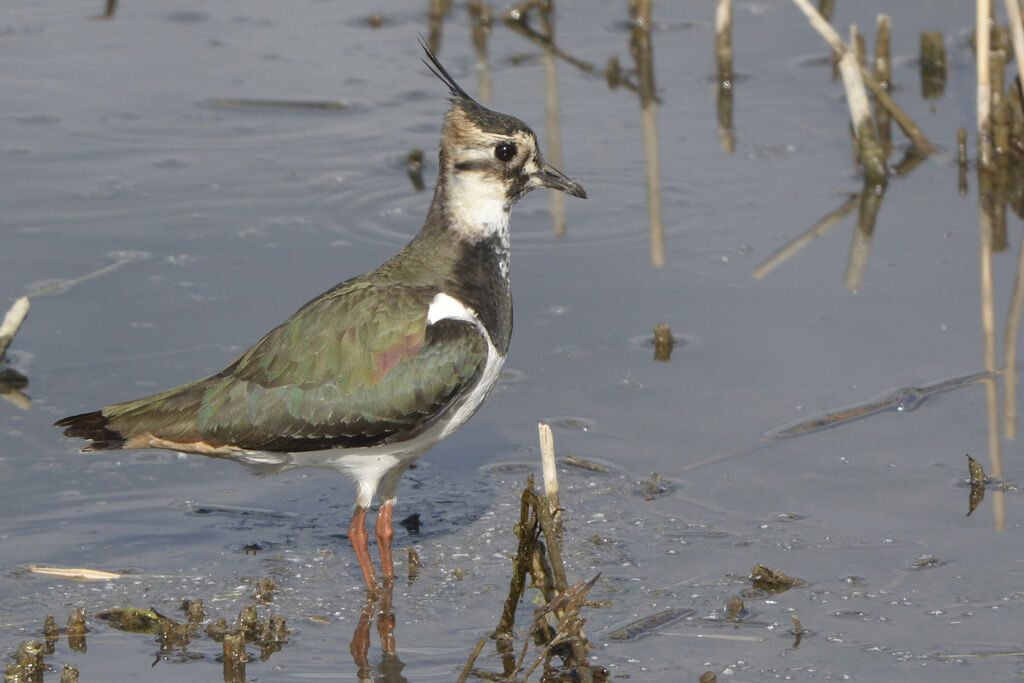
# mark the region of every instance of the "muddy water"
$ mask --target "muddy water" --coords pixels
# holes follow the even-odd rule
[[[542,193],[525,198],[512,213],[516,329],[505,378],[480,414],[406,476],[395,515],[420,514],[419,533],[397,529],[396,547],[415,546],[422,563],[417,581],[394,592],[398,663],[373,640],[368,660],[375,680],[452,681],[501,613],[521,487],[536,461],[536,421],[553,424],[557,452],[601,462],[608,471],[561,470],[570,581],[603,573],[591,596],[609,603],[587,613],[595,663],[635,680],[695,680],[707,669],[736,680],[1004,680],[1021,674],[1019,651],[1021,469],[1006,375],[928,393],[909,405],[877,405],[902,387],[924,388],[1004,365],[1021,237],[1018,218],[1009,211],[1005,248],[990,254],[994,359],[986,360],[977,178],[971,171],[966,196],[957,193],[956,127],[974,128],[973,12],[939,1],[840,3],[833,25],[856,23],[870,36],[879,10],[893,16],[893,95],[941,149],[908,173],[890,178],[854,294],[849,286],[856,210],[758,280],[753,276],[772,256],[862,189],[851,159],[846,105],[823,43],[789,1],[735,4],[732,130],[720,131],[714,77],[712,4],[656,4],[653,47],[664,266],[651,265],[648,166],[639,96],[626,85],[611,90],[602,72],[611,55],[633,70],[626,3],[560,2],[557,18],[558,47],[596,72],[556,59],[561,168],[584,182],[591,198],[557,207]],[[17,2],[0,9],[0,236],[0,298],[32,294],[32,309],[8,356],[29,380],[30,409],[0,403],[0,619],[4,652],[41,633],[44,616],[86,607],[90,629],[85,653],[60,640],[49,663],[77,663],[85,680],[218,680],[220,644],[204,636],[163,651],[152,635],[121,633],[93,615],[129,603],[183,620],[182,599],[203,599],[210,618],[234,619],[261,577],[272,577],[280,589],[261,610],[285,615],[292,633],[283,650],[247,664],[248,677],[277,681],[357,678],[349,644],[363,607],[361,579],[343,533],[354,497],[350,484],[327,471],[301,470],[260,478],[237,463],[158,452],[84,456],[49,425],[54,419],[213,373],[313,295],[382,261],[418,230],[428,202],[445,91],[420,64],[416,35],[429,33],[426,6],[379,4],[383,26],[371,29],[365,10],[336,3],[125,2],[112,21],[92,21],[81,2]],[[493,106],[530,122],[553,158],[543,50],[496,22],[485,72],[477,68],[466,9],[458,6],[444,22],[441,58],[471,94],[489,77]],[[920,30],[943,30],[950,63],[942,96],[923,99],[916,57]],[[808,582],[783,594],[749,593],[748,572],[760,562]],[[692,616],[628,641],[609,638],[622,625],[668,608],[693,610]],[[125,571],[122,579],[80,584],[29,572],[32,564]],[[969,518],[966,452],[999,478]],[[784,439],[779,430],[866,406],[871,414]],[[668,322],[678,340],[669,362],[655,362],[648,338],[658,322]],[[334,103],[336,108],[225,106],[224,98]],[[425,150],[424,193],[410,183],[404,159],[414,147]],[[742,594],[750,614],[743,623],[723,623],[726,602]],[[641,486],[652,471],[663,475],[663,487]],[[478,665],[499,668],[489,645]],[[895,165],[908,143],[895,131]],[[792,613],[809,632],[795,641]],[[562,209],[566,234],[553,234]]]

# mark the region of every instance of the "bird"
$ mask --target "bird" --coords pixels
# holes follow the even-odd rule
[[[400,476],[418,457],[461,427],[480,407],[498,380],[510,343],[513,315],[510,281],[510,207],[536,188],[548,188],[586,199],[584,187],[543,160],[535,133],[521,119],[485,108],[466,93],[421,38],[425,66],[447,86],[449,106],[444,118],[438,153],[439,171],[435,190],[423,227],[406,245],[377,268],[344,281],[308,302],[218,373],[144,398],[108,405],[99,410],[65,417],[54,424],[67,436],[89,440],[82,452],[129,449],[160,449],[234,459],[284,469],[311,464],[339,471],[356,483],[356,502],[348,534],[369,594],[394,585],[392,516]],[[374,529],[381,561],[381,584],[369,554],[366,516],[375,496],[380,501]]]

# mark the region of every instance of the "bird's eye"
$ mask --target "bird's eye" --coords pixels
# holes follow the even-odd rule
[[[515,144],[506,142],[501,142],[495,148],[495,157],[502,162],[508,162],[516,156],[517,152],[517,148]]]

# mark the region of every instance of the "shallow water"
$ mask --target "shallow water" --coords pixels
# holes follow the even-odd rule
[[[521,489],[536,460],[536,422],[551,422],[558,452],[607,464],[609,473],[562,468],[569,580],[602,575],[591,596],[610,604],[586,612],[595,663],[637,680],[695,680],[706,669],[735,680],[1006,680],[1024,671],[1017,653],[1024,597],[1020,587],[1020,448],[1007,434],[1005,376],[922,396],[908,412],[891,409],[790,438],[771,439],[781,428],[985,370],[976,175],[969,173],[967,196],[957,195],[956,127],[974,128],[973,11],[937,0],[841,3],[832,25],[872,32],[877,11],[893,16],[894,96],[942,150],[887,187],[858,293],[843,285],[856,221],[851,215],[760,280],[751,276],[770,256],[862,188],[851,160],[846,106],[823,43],[789,1],[735,4],[734,152],[722,151],[716,117],[711,3],[664,3],[655,6],[654,52],[665,266],[652,267],[648,244],[648,197],[639,99],[625,88],[610,90],[600,71],[614,53],[631,69],[626,3],[559,2],[558,47],[598,68],[594,74],[557,63],[562,170],[585,183],[590,199],[564,201],[566,236],[554,237],[550,197],[535,192],[513,210],[515,333],[504,380],[478,415],[405,477],[395,515],[421,514],[419,535],[396,529],[396,548],[415,545],[423,564],[418,580],[394,594],[401,675],[373,643],[376,680],[451,681],[501,613]],[[426,4],[378,3],[385,24],[372,30],[362,9],[334,2],[127,2],[112,21],[92,21],[81,2],[15,2],[0,8],[0,212],[2,305],[55,281],[66,286],[32,297],[32,310],[8,355],[28,379],[29,410],[0,402],[0,620],[4,653],[80,605],[89,613],[88,653],[71,652],[62,639],[49,663],[77,662],[84,680],[216,681],[220,645],[202,638],[175,655],[159,656],[152,636],[119,633],[91,615],[126,602],[181,618],[181,599],[204,599],[209,616],[232,620],[263,576],[278,582],[272,609],[286,617],[293,636],[283,650],[246,667],[259,680],[356,679],[348,644],[363,604],[362,580],[344,534],[354,496],[351,486],[335,474],[307,469],[258,478],[236,463],[155,451],[83,456],[49,424],[58,418],[212,373],[315,294],[382,261],[417,231],[430,198],[408,181],[404,160],[412,148],[425,149],[424,182],[430,188],[445,91],[422,67],[416,35],[428,32]],[[532,124],[550,158],[542,50],[496,22],[488,49],[492,105]],[[1009,214],[1008,248],[991,256],[997,368],[1001,368],[1021,238],[1018,217]],[[440,57],[470,93],[480,92],[468,16],[461,5],[445,21]],[[747,574],[759,562],[809,582],[785,593],[748,595],[749,625],[707,622],[750,586]],[[916,57],[920,30],[942,29],[951,63],[943,97],[922,99]],[[694,610],[693,616],[633,641],[610,640],[615,628],[668,607]],[[26,572],[30,565],[78,566],[132,573],[116,582],[75,583]],[[969,518],[966,452],[1000,479]],[[340,102],[341,110],[217,106],[217,97]],[[652,360],[651,327],[666,321],[680,341],[667,364]],[[648,497],[638,484],[653,471],[666,477],[666,493]],[[794,612],[810,632],[796,645],[789,632]],[[895,128],[894,164],[907,144]],[[499,668],[487,647],[480,665]]]

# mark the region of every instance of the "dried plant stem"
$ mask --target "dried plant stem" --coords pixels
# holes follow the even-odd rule
[[[26,317],[29,311],[30,306],[28,297],[23,296],[16,300],[5,316],[2,323],[0,323],[0,360],[2,360],[10,343]]]
[[[875,52],[873,62],[873,75],[881,87],[888,92],[891,86],[891,22],[889,16],[884,14],[878,14],[876,21],[876,33]],[[891,116],[885,108],[879,104],[875,110],[875,118],[879,140],[886,158],[892,150],[891,133]]]
[[[843,79],[849,109],[858,147],[858,158],[863,166],[865,177],[871,184],[880,185],[886,183],[886,171],[884,155],[878,143],[870,113],[870,108],[861,74],[861,69],[853,52],[847,50],[840,59],[839,68]],[[855,42],[855,38],[858,34],[855,26],[851,26],[851,42]]]
[[[976,50],[977,86],[976,103],[977,107],[978,163],[979,167],[988,168],[992,162],[991,126],[991,94],[989,58],[990,52],[990,30],[991,4],[990,0],[976,0]]]
[[[873,66],[874,76],[882,87],[888,90],[891,76],[891,59],[890,54],[891,32],[891,21],[889,16],[885,14],[878,14],[876,20],[876,29],[877,29],[874,61]]]
[[[1005,4],[1010,28],[1011,36],[1014,48],[1014,54],[1018,69],[1018,74],[1024,75],[1024,25],[1022,25],[1022,17],[1018,0],[1005,0]]]
[[[549,509],[552,515],[558,515],[559,507],[559,492],[553,440],[553,436],[550,426],[544,423],[539,423],[538,427],[544,485]]]
[[[716,52],[718,68],[718,78],[720,83],[728,85],[732,83],[732,48],[731,35],[732,13],[731,0],[718,0],[715,18],[716,46]]]
[[[864,83],[882,106],[886,108],[903,131],[921,151],[928,153],[935,152],[935,148],[921,130],[913,121],[892,99],[881,85],[864,68],[860,67]],[[807,0],[793,0],[794,4],[803,12],[812,25],[840,57],[849,50],[838,34]]]
[[[471,656],[457,680],[456,683],[465,683],[472,669],[473,665],[484,647],[488,639],[486,638],[481,638]]]

